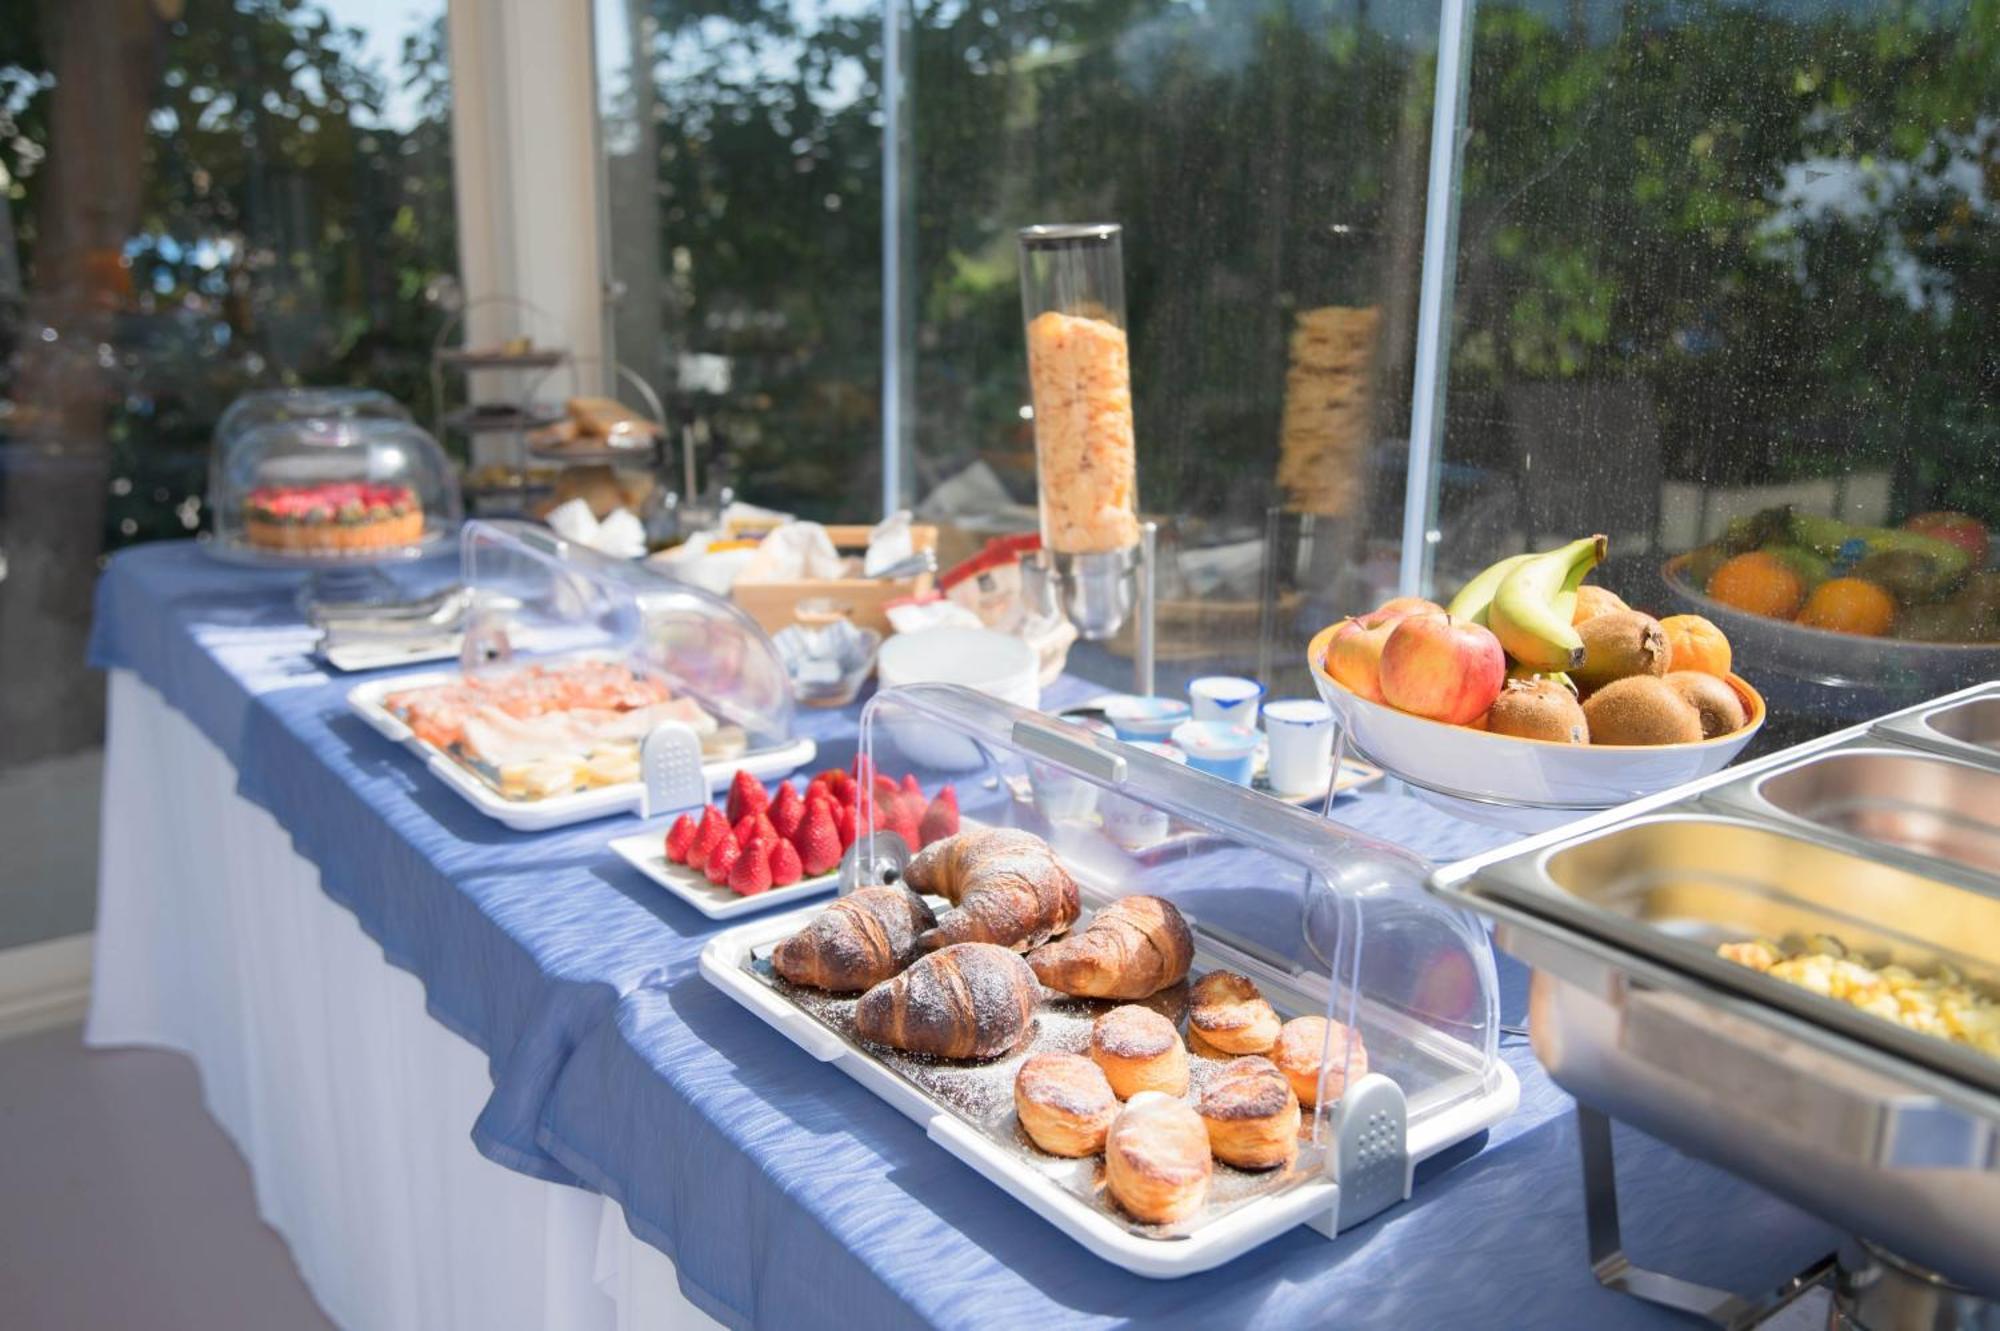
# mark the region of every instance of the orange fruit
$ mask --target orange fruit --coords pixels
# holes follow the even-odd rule
[[[1796,621],[1809,626],[1860,635],[1879,636],[1888,632],[1895,620],[1895,602],[1889,593],[1876,584],[1860,578],[1845,577],[1828,580],[1815,589]]]
[[[1717,568],[1709,579],[1707,595],[1731,607],[1762,616],[1789,619],[1796,614],[1805,597],[1804,585],[1797,573],[1776,556],[1760,551],[1754,551],[1732,557]]]
[[[1685,614],[1668,617],[1659,621],[1670,646],[1669,669],[1701,672],[1726,679],[1732,668],[1732,648],[1726,636],[1710,621],[1700,615]]]

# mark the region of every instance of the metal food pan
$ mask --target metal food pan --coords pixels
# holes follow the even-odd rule
[[[1878,734],[1941,754],[2000,770],[2000,684],[1993,684],[1976,693],[1913,709],[1876,722],[1873,728]]]
[[[2000,994],[2000,898],[1744,819],[1686,813],[1642,817],[1488,866],[1479,877],[1492,896],[1569,923],[1678,969],[2000,1095],[2000,1059],[1905,1027],[1717,956],[1716,947],[1728,941],[1830,935],[1872,964],[1897,963],[1923,974],[1947,963],[1978,985]]]
[[[1705,801],[1736,812],[1774,820],[1843,845],[1846,849],[1987,891],[2000,891],[2000,772],[1925,752],[1860,743],[1810,754],[1789,765],[1756,773],[1706,792]]]

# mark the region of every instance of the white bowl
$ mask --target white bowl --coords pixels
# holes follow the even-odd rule
[[[1022,639],[983,628],[939,627],[891,636],[881,647],[876,664],[878,681],[884,689],[927,683],[959,684],[1032,711],[1040,707],[1039,671],[1035,653]],[[937,725],[885,719],[885,730],[910,761],[937,772],[971,772],[981,767],[986,759],[975,740],[947,732]]]
[[[1767,714],[1763,698],[1737,674],[1728,677],[1748,712],[1747,725],[1729,735],[1692,743],[1650,746],[1573,745],[1501,735],[1427,719],[1357,697],[1325,672],[1323,662],[1334,625],[1317,634],[1308,648],[1308,664],[1321,696],[1349,726],[1353,746],[1391,774],[1436,797],[1433,801],[1462,817],[1524,831],[1549,828],[1719,771],[1738,755],[1759,730]]]

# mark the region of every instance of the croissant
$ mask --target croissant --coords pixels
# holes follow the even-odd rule
[[[945,897],[955,908],[942,914],[936,927],[919,938],[919,946],[927,950],[957,943],[984,942],[1024,950],[1065,931],[1081,912],[1076,885],[1045,841],[1033,834],[1014,829],[984,828],[955,834],[924,848],[909,864],[905,880],[913,889]]]
[[[951,1059],[987,1058],[1014,1048],[1027,1028],[1040,995],[1034,975],[1019,955],[995,944],[971,943],[948,946],[920,959],[907,970],[873,987],[860,999],[854,1011],[856,1031],[865,1040],[910,1052]]]
[[[918,954],[917,937],[936,923],[930,907],[914,894],[895,886],[871,886],[837,900],[796,933],[779,943],[771,958],[774,971],[790,982],[834,992],[861,992],[904,970]]]
[[[1081,997],[1132,1000],[1143,999],[1184,979],[1192,962],[1192,939],[1184,918],[1173,904],[1156,896],[1136,895],[1120,898],[1096,914],[1082,931],[1033,950],[1026,959],[1040,981],[1054,990]]]

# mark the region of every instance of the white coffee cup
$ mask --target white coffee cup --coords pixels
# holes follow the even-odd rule
[[[1262,710],[1268,745],[1268,782],[1273,791],[1282,794],[1306,794],[1324,791],[1332,781],[1332,748],[1337,720],[1330,706],[1318,700],[1292,699],[1267,703]]]
[[[1215,722],[1246,730],[1256,728],[1258,717],[1259,703],[1265,692],[1264,686],[1255,680],[1229,676],[1205,676],[1190,681],[1189,692],[1193,720]]]

